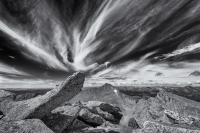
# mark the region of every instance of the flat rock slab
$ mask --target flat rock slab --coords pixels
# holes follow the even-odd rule
[[[10,102],[6,104],[4,102],[3,106],[0,106],[0,111],[1,109],[2,108],[6,108],[6,111],[4,112],[6,116],[4,119],[5,120],[18,120],[23,119],[36,118],[40,119],[50,112],[51,111],[62,104],[71,99],[80,92],[83,86],[85,78],[84,74],[77,72],[79,73],[76,73],[71,76],[69,76],[65,82],[61,84],[62,85],[58,88],[56,88],[48,92],[44,95],[40,96],[27,100],[16,102]]]
[[[13,122],[0,121],[0,133],[55,133],[45,125],[41,120],[37,119],[27,119],[28,120],[11,121]]]

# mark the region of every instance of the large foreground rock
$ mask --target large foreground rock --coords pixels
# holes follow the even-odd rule
[[[56,108],[44,117],[43,116],[42,121],[51,129],[57,133],[66,132],[70,132],[74,130],[79,131],[83,131],[84,128],[89,127],[96,127],[101,125],[107,121],[110,122],[115,123],[119,123],[119,119],[122,117],[121,110],[117,107],[115,105],[109,104],[103,102],[95,101],[90,101],[85,103],[77,102],[73,104],[67,103],[64,106]],[[94,131],[94,129],[91,130]]]
[[[58,133],[60,133],[65,130],[66,132],[70,130],[72,127],[73,129],[73,124],[75,120],[77,121],[77,119],[78,115],[81,110],[82,109],[78,106],[68,105],[67,106],[59,107],[55,109],[48,114],[43,118],[42,119],[43,122],[51,129],[55,132]],[[77,123],[79,122],[75,122]],[[82,123],[81,125],[83,125]],[[80,125],[80,122],[79,123]]]
[[[6,120],[15,120],[33,118],[37,118],[41,119],[43,117],[51,111],[62,104],[71,99],[80,92],[83,86],[84,80],[84,74],[80,73],[76,73],[71,76],[69,76],[65,82],[58,88],[56,88],[46,93],[45,95],[36,97],[31,99],[17,102],[11,101],[0,103],[0,110],[7,116],[3,119]]]
[[[13,122],[0,121],[0,133],[55,133],[47,127],[41,120],[37,119],[27,119],[28,120],[11,121]]]

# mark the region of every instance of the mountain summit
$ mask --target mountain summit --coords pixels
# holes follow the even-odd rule
[[[200,71],[196,70],[189,75],[190,76],[200,76]]]
[[[164,76],[164,74],[160,72],[158,72],[154,75],[157,76]]]

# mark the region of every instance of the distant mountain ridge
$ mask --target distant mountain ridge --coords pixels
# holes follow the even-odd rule
[[[154,75],[157,76],[163,76],[165,75],[161,72],[158,72]]]
[[[73,103],[77,101],[85,102],[93,100],[93,101],[97,101],[106,102],[112,104],[119,105],[123,103],[121,103],[125,98],[128,99],[133,99],[132,97],[120,92],[118,89],[110,84],[107,83],[103,85],[104,86],[98,87],[90,88],[80,92],[79,94],[72,99],[71,98],[70,103]]]
[[[200,71],[196,70],[189,75],[190,76],[200,76]]]

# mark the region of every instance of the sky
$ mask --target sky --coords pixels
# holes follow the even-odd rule
[[[162,83],[199,82],[199,77],[189,76],[193,71],[200,70],[200,13],[200,1],[182,0],[158,0],[94,0],[33,0],[0,0],[0,88],[22,88],[53,87],[63,81],[71,74],[78,71],[85,73],[87,82],[91,83],[94,82],[150,82],[154,81]],[[155,76],[158,72],[163,73],[161,76]]]

